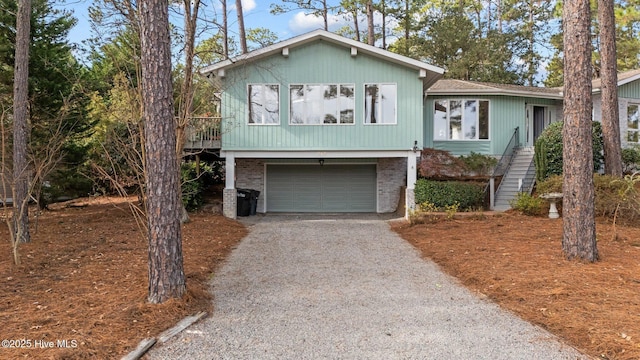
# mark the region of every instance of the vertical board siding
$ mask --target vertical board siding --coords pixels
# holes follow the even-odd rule
[[[425,102],[424,113],[425,122],[423,130],[424,137],[422,142],[428,147],[432,147],[436,149],[449,151],[455,155],[466,155],[472,151],[483,154],[498,156],[502,155],[516,127],[520,128],[520,144],[524,143],[526,134],[525,130],[526,114],[525,110],[527,104],[536,105],[559,106],[560,102],[555,100],[512,96],[480,96],[476,95],[468,96],[447,96],[443,95],[433,96],[428,95]],[[440,141],[433,141],[433,117],[434,101],[439,99],[468,99],[489,100],[489,140]]]
[[[618,95],[620,98],[639,99],[640,99],[640,80],[636,80],[638,81],[633,81],[624,85],[620,86],[618,89]]]
[[[414,139],[421,143],[422,125],[422,83],[417,70],[391,63],[360,53],[353,58],[350,54],[350,47],[337,46],[321,40],[291,49],[287,59],[278,54],[254,62],[250,65],[241,66],[228,70],[224,83],[225,87],[222,100],[223,124],[222,148],[228,150],[403,150],[412,148]],[[355,84],[355,125],[289,125],[289,84]],[[248,83],[280,83],[280,125],[247,125],[246,87]],[[397,83],[397,125],[364,125],[364,83]]]

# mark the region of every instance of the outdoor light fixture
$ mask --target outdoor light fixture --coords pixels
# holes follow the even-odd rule
[[[418,144],[417,140],[414,140],[414,145],[412,149],[415,153],[416,152],[419,150],[418,145]]]
[[[326,160],[322,159],[319,159],[319,163],[321,167],[322,166],[324,165],[324,161]]]

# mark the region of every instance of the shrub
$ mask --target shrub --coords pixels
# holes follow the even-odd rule
[[[534,216],[538,216],[546,214],[548,211],[548,205],[547,201],[541,198],[533,196],[527,193],[519,193],[515,199],[510,202],[511,207],[515,210],[520,212],[525,215]]]
[[[428,148],[424,148],[421,153],[420,162],[418,165],[418,172],[421,177],[426,178],[435,178],[439,179],[460,177],[464,175],[467,171],[465,164],[460,158],[452,155],[447,151]]]
[[[594,174],[594,180],[595,202],[595,213],[597,216],[612,217],[618,212],[617,217],[624,222],[632,222],[640,217],[640,198],[636,184],[640,182],[640,176],[636,175],[627,175],[623,178],[607,175]],[[562,192],[562,186],[563,180],[562,176],[554,175],[537,184],[536,190],[538,194],[554,192]]]
[[[542,180],[552,175],[561,175],[563,171],[563,162],[562,160],[563,152],[562,131],[563,121],[553,123],[545,128],[534,144],[537,152],[544,152],[536,156],[541,157],[536,160],[536,166],[546,165],[546,169],[537,169],[537,173],[540,172],[538,180]],[[592,123],[593,155],[594,171],[598,171],[603,163],[603,144],[601,123],[594,121]]]
[[[476,175],[481,176],[490,176],[493,170],[497,164],[498,160],[491,156],[472,152],[467,156],[460,156],[460,160],[465,164],[466,169],[472,172]]]
[[[552,175],[546,179],[536,184],[536,192],[539,194],[543,194],[555,192],[562,193],[563,177],[560,175]]]
[[[623,148],[621,153],[622,157],[623,171],[628,174],[630,174],[636,171],[640,170],[640,146],[635,145],[627,148]]]
[[[457,205],[461,209],[477,208],[482,206],[484,199],[484,192],[483,185],[475,183],[450,181],[436,181],[423,179],[419,179],[416,184],[415,191],[415,200],[417,204],[429,203],[439,209],[444,209]]]
[[[201,163],[200,166],[200,174],[198,174],[196,162],[186,162],[181,164],[181,181],[182,201],[186,209],[189,211],[197,210],[204,202],[203,193],[207,186],[218,181],[219,181],[220,173],[210,165]]]

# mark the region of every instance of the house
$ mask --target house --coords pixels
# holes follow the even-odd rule
[[[395,212],[400,202],[413,208],[413,190],[416,179],[416,160],[423,145],[424,123],[424,92],[444,74],[443,69],[324,31],[318,30],[207,67],[200,72],[222,88],[221,132],[222,140],[220,155],[226,159],[226,174],[223,211],[227,217],[236,217],[237,189],[247,188],[260,191],[257,204],[257,212]],[[402,186],[406,187],[405,198],[400,200]]]
[[[502,182],[491,191],[493,209],[508,209],[510,201],[517,193],[531,188],[535,172],[533,164],[533,144],[544,128],[551,123],[562,119],[563,88],[544,88],[442,79],[443,69],[324,31],[317,30],[207,67],[200,72],[221,89],[221,117],[212,122],[201,118],[202,131],[191,133],[187,148],[218,146],[226,164],[226,181],[224,193],[224,214],[235,218],[238,189],[253,189],[260,192],[256,211],[261,212],[393,212],[403,203],[408,210],[414,206],[413,191],[416,179],[416,158],[423,147],[450,151],[453,155],[466,155],[472,152],[498,157]],[[640,70],[619,74],[621,133],[623,144],[638,143],[638,120],[640,116]],[[593,81],[594,119],[600,120],[599,80]]]
[[[467,81],[442,79],[429,88],[426,94],[424,138],[423,142],[425,146],[448,151],[456,155],[466,155],[473,152],[489,155],[508,160],[502,181],[499,188],[495,190],[495,198],[492,202],[492,208],[502,210],[510,208],[510,202],[518,192],[530,190],[534,180],[533,151],[534,142],[544,129],[552,122],[563,119],[563,88],[548,88],[486,83]],[[633,70],[618,74],[618,87],[620,118],[621,144],[625,147],[639,142],[640,94],[640,70]],[[593,100],[593,119],[601,122],[601,83],[599,78],[592,82]]]

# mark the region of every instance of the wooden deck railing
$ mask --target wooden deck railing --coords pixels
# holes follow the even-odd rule
[[[217,117],[191,117],[186,130],[186,140],[185,147],[190,148],[221,148],[221,133],[220,129],[221,125],[221,117],[217,116]]]

